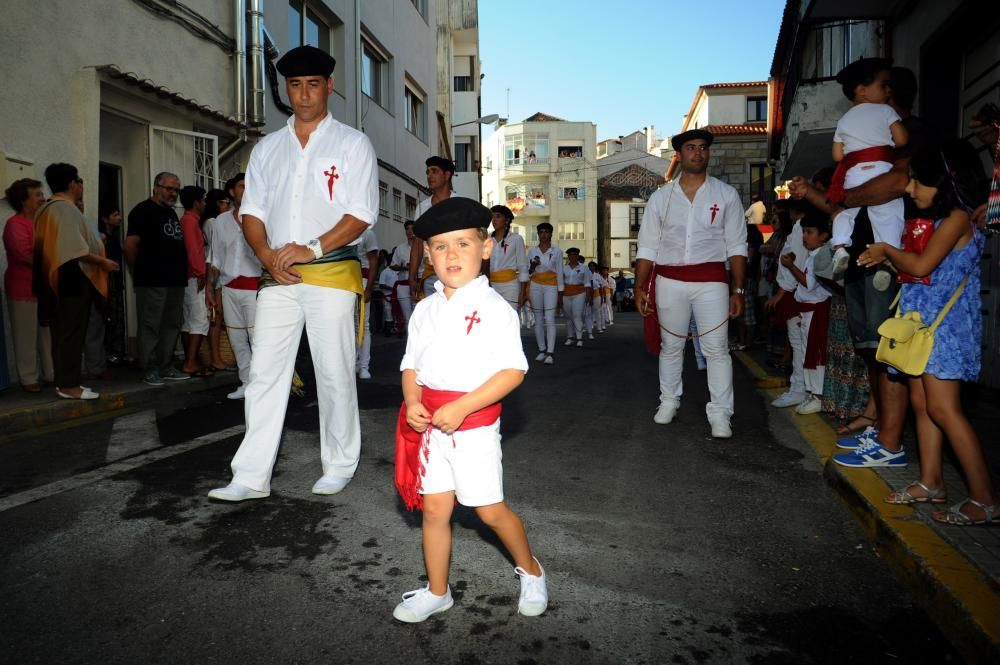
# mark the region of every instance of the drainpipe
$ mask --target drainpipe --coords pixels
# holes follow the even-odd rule
[[[261,8],[261,0],[248,0],[248,12],[250,24],[249,33],[247,37],[247,49],[249,57],[249,78],[248,82],[249,96],[249,110],[247,116],[247,123],[257,128],[265,124],[264,98],[265,94],[264,71],[263,14]]]
[[[362,71],[362,49],[361,26],[361,0],[355,0],[354,6],[355,20],[354,32],[355,36],[355,108],[356,128],[363,133],[362,118],[362,87],[361,83]]]
[[[238,122],[242,124],[246,122],[246,98],[245,94],[246,76],[246,0],[234,0],[234,31],[235,49],[233,57],[234,71],[234,114]],[[245,129],[241,129],[236,139],[220,150],[217,159],[222,162],[246,144],[247,136]],[[217,181],[217,185],[222,183]]]

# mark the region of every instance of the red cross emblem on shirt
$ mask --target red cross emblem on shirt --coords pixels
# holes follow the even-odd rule
[[[481,322],[481,319],[477,317],[478,309],[469,316],[464,317],[469,323],[467,329],[467,335],[470,334],[474,324]]]
[[[716,216],[720,209],[717,204],[713,203],[712,207],[710,208],[711,212],[711,218],[710,223],[713,224],[716,218]]]
[[[335,180],[339,179],[339,174],[337,174],[335,165],[331,165],[330,170],[324,171],[324,175],[328,176],[328,187],[330,199],[332,202],[333,189]]]

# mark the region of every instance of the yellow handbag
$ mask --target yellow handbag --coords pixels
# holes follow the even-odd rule
[[[902,314],[897,307],[895,316],[884,321],[878,329],[881,339],[876,352],[876,359],[908,375],[919,376],[924,373],[932,351],[935,332],[962,292],[968,279],[967,275],[955,292],[942,309],[932,325],[928,326],[922,322],[919,312],[915,311]],[[898,305],[902,290],[901,289],[892,306]]]

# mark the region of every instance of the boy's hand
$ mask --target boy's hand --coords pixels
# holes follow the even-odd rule
[[[790,252],[785,254],[780,257],[780,264],[787,268],[791,268],[794,264],[796,258],[794,252]]]
[[[419,402],[406,405],[406,416],[407,422],[413,430],[421,433],[425,431],[431,422],[431,415],[427,409]]]
[[[779,302],[782,298],[784,294],[784,290],[779,290],[779,292],[769,298],[768,299],[765,304],[765,308],[767,311],[771,311],[775,309]]]
[[[441,407],[434,413],[431,421],[434,426],[445,434],[451,435],[461,426],[468,414],[467,410],[463,409],[457,402],[451,402]]]

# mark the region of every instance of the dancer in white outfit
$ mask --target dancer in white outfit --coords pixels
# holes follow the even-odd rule
[[[328,100],[333,91],[333,58],[320,49],[303,45],[287,52],[276,65],[286,80],[285,90],[294,113],[284,129],[267,134],[253,149],[249,161],[241,213],[245,237],[267,272],[261,277],[254,331],[255,348],[245,400],[246,434],[232,462],[233,482],[208,494],[213,499],[239,501],[269,497],[271,476],[277,456],[302,328],[307,328],[315,372],[320,421],[319,438],[323,475],[311,488],[314,494],[328,495],[342,491],[353,476],[359,462],[361,439],[354,368],[356,355],[355,316],[358,295],[364,294],[356,244],[362,233],[378,221],[378,165],[369,139],[362,133],[335,120],[328,111]]]
[[[432,195],[420,202],[417,206],[414,219],[418,219],[434,205],[457,195],[453,190],[452,180],[456,167],[451,160],[438,156],[432,156],[425,160],[425,178]],[[423,242],[411,242],[408,275],[408,282],[412,300],[419,300],[434,293],[434,283],[438,280],[429,257],[425,256]]]
[[[661,337],[659,360],[660,404],[653,421],[662,424],[671,423],[677,411],[682,390],[683,353],[690,319],[693,311],[707,363],[707,379],[711,400],[705,408],[714,438],[732,437],[730,420],[733,412],[732,362],[728,346],[728,320],[742,315],[747,247],[742,203],[734,188],[706,174],[713,134],[697,128],[674,136],[671,141],[680,161],[681,176],[654,193],[649,200],[638,237],[635,287],[639,312],[647,316],[655,306]],[[655,267],[655,299],[651,298],[649,284]]]
[[[563,301],[563,310],[566,317],[567,332],[566,347],[574,344],[578,347],[582,347],[584,330],[583,315],[584,306],[590,289],[590,280],[591,274],[588,267],[579,262],[579,248],[571,247],[566,252],[568,263],[562,267],[564,284]]]
[[[544,222],[536,227],[540,244],[527,252],[528,268],[530,276],[530,298],[535,321],[536,340],[540,351],[535,360],[550,365],[554,363],[553,357],[556,341],[556,331],[555,318],[557,310],[561,310],[564,286],[562,269],[563,263],[562,251],[551,243],[553,228],[551,224]]]
[[[590,301],[594,327],[598,333],[605,333],[607,324],[606,315],[606,290],[607,284],[600,273],[600,268],[596,262],[590,262],[589,269],[591,273],[590,277],[592,293]]]
[[[370,228],[362,233],[358,243],[358,253],[362,268],[362,280],[364,291],[362,298],[364,305],[364,315],[361,323],[361,340],[358,346],[357,363],[357,372],[360,379],[371,379],[370,369],[371,349],[371,335],[370,320],[371,314],[372,292],[377,279],[377,272],[379,249],[377,238],[373,230]]]
[[[407,220],[404,224],[404,230],[406,237],[406,241],[398,245],[393,249],[390,260],[390,267],[397,272],[397,280],[394,286],[393,293],[394,300],[397,305],[397,311],[402,319],[396,323],[401,331],[405,331],[413,306],[411,290],[409,279],[410,260],[413,244],[419,244],[412,232],[413,221]]]
[[[492,236],[495,246],[488,263],[484,261],[484,272],[489,275],[490,285],[498,293],[518,312],[522,311],[527,295],[529,276],[525,245],[522,237],[510,229],[510,224],[514,217],[513,213],[507,206],[498,205],[491,207],[491,222],[494,229]]]

